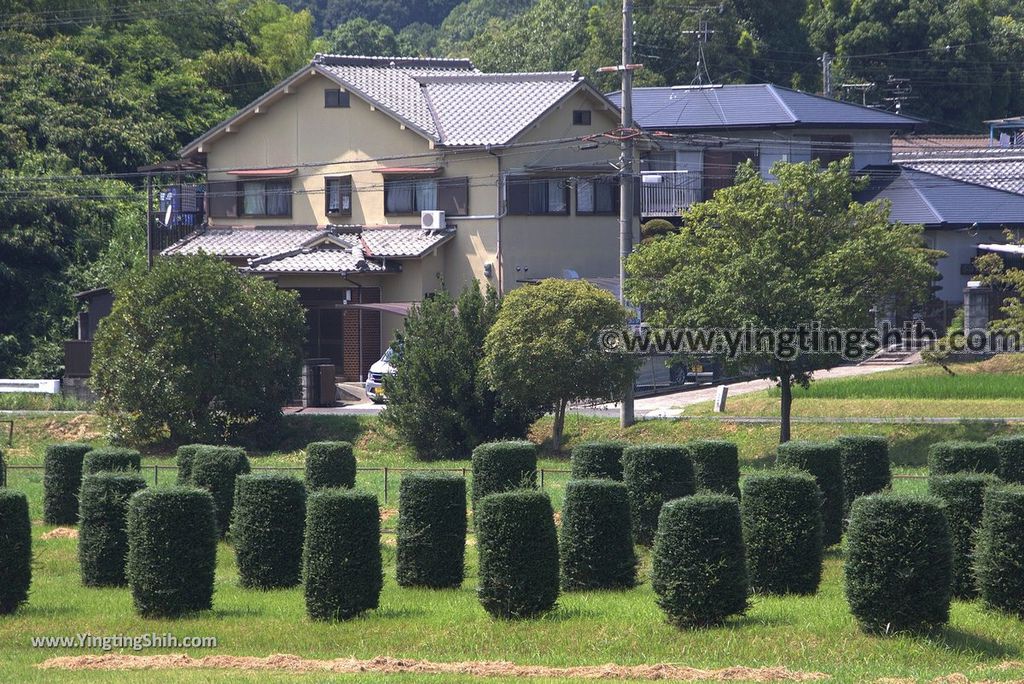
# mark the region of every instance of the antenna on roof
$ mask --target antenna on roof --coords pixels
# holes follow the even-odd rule
[[[691,35],[697,37],[698,56],[695,75],[691,85],[703,85],[703,80],[706,75],[709,86],[712,82],[712,80],[706,66],[706,57],[704,51],[704,45],[716,31],[710,29],[708,21],[701,19],[696,30],[686,30],[679,32],[683,35]]]

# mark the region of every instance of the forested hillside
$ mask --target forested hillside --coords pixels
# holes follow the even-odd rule
[[[595,75],[597,66],[618,63],[621,0],[285,0],[168,0],[160,4],[135,0],[8,0],[0,5],[0,375],[60,375],[60,342],[73,331],[72,292],[110,282],[140,263],[144,235],[138,166],[173,157],[179,147],[307,61],[316,52],[470,57],[487,71],[578,69],[607,90],[617,87],[613,78]],[[892,107],[895,88],[888,78],[905,79],[900,88],[903,112],[930,119],[935,132],[979,131],[983,119],[1024,113],[1024,0],[725,0],[716,4],[679,0],[636,0],[636,55],[647,67],[637,76],[640,85],[771,81],[820,92],[822,51],[832,53],[834,94],[860,102],[862,93],[839,86],[865,82],[867,103]]]

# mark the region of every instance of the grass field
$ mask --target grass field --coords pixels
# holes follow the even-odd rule
[[[842,548],[829,551],[822,590],[814,597],[752,597],[749,614],[712,630],[679,631],[665,623],[647,582],[628,592],[593,592],[563,595],[556,610],[540,620],[517,623],[491,620],[476,601],[476,548],[471,535],[467,549],[467,579],[459,590],[433,592],[398,588],[394,581],[394,518],[386,518],[383,550],[387,576],[379,610],[350,622],[331,625],[310,622],[305,616],[301,589],[261,592],[240,589],[231,546],[221,543],[213,612],[173,621],[145,620],[133,614],[127,589],[83,589],[79,582],[74,539],[39,539],[50,528],[41,524],[42,470],[13,468],[8,485],[28,492],[34,524],[34,582],[30,603],[15,615],[0,618],[0,682],[157,681],[177,682],[334,681],[468,681],[446,675],[338,675],[206,670],[117,672],[40,670],[35,665],[52,656],[96,654],[98,650],[34,649],[29,640],[34,636],[173,634],[177,636],[217,636],[219,643],[215,650],[189,650],[190,655],[269,655],[283,653],[322,659],[387,656],[445,662],[486,660],[552,666],[673,663],[702,668],[784,666],[797,672],[824,672],[835,682],[891,681],[930,681],[956,673],[965,675],[942,682],[1024,679],[1024,622],[982,610],[976,603],[954,602],[950,626],[934,635],[881,638],[863,635],[856,627],[843,596]],[[466,468],[465,461],[415,462],[409,450],[372,417],[289,416],[273,450],[252,455],[256,467],[301,468],[303,443],[317,439],[349,439],[355,444],[360,469],[356,485],[377,493],[383,508],[394,509],[403,467]],[[583,440],[614,438],[636,443],[674,442],[701,437],[722,437],[738,443],[745,473],[770,463],[778,426],[727,423],[713,420],[645,421],[623,431],[614,420],[572,415],[566,425],[568,447]],[[977,439],[1022,429],[1015,425],[962,422],[950,424],[794,424],[794,438],[825,439],[848,433],[884,434],[891,442],[899,491],[924,492],[924,455],[931,442],[954,438]],[[3,449],[11,466],[39,465],[47,442],[85,440],[102,443],[102,425],[94,415],[16,416],[15,446]],[[551,454],[544,440],[550,428],[550,418],[535,424],[531,438],[542,445],[543,486],[560,509],[568,464],[564,455]],[[174,479],[172,454],[160,450],[144,455],[144,474],[153,486],[165,486]],[[865,401],[891,402],[889,416],[904,415],[918,404],[886,397],[873,399],[814,399],[814,403]],[[917,382],[914,369],[890,374],[886,382]],[[746,401],[777,401],[767,396],[737,397],[732,409]],[[1016,407],[1017,399],[960,399],[950,401],[1010,402]],[[646,581],[650,561],[645,557],[640,573]],[[169,651],[146,650],[145,656]]]

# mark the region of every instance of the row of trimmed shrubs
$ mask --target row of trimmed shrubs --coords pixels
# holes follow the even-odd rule
[[[930,446],[928,456],[929,473],[933,476],[962,472],[990,473],[995,475],[1005,482],[1010,483],[1024,484],[1024,435],[993,437],[984,442],[962,441],[949,441],[936,443]]]

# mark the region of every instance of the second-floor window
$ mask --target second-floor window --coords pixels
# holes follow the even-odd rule
[[[619,185],[617,179],[611,178],[580,178],[576,184],[576,214],[615,214],[619,212],[620,202]]]
[[[567,178],[548,178],[512,177],[508,179],[507,190],[508,213],[515,215],[541,215],[545,214],[560,215],[567,215],[569,211],[569,184]]]
[[[325,199],[326,203],[325,210],[328,215],[333,215],[350,216],[352,212],[352,184],[350,175],[342,177],[330,177],[325,180]]]
[[[437,209],[437,178],[419,178],[415,179],[401,178],[386,178],[384,182],[385,214],[416,214],[421,211]]]
[[[241,182],[240,207],[242,216],[257,217],[286,217],[291,215],[291,180],[255,180]]]
[[[853,152],[851,135],[811,135],[810,139],[811,143],[811,158],[818,161],[821,166],[825,167],[831,162],[841,160]]]

